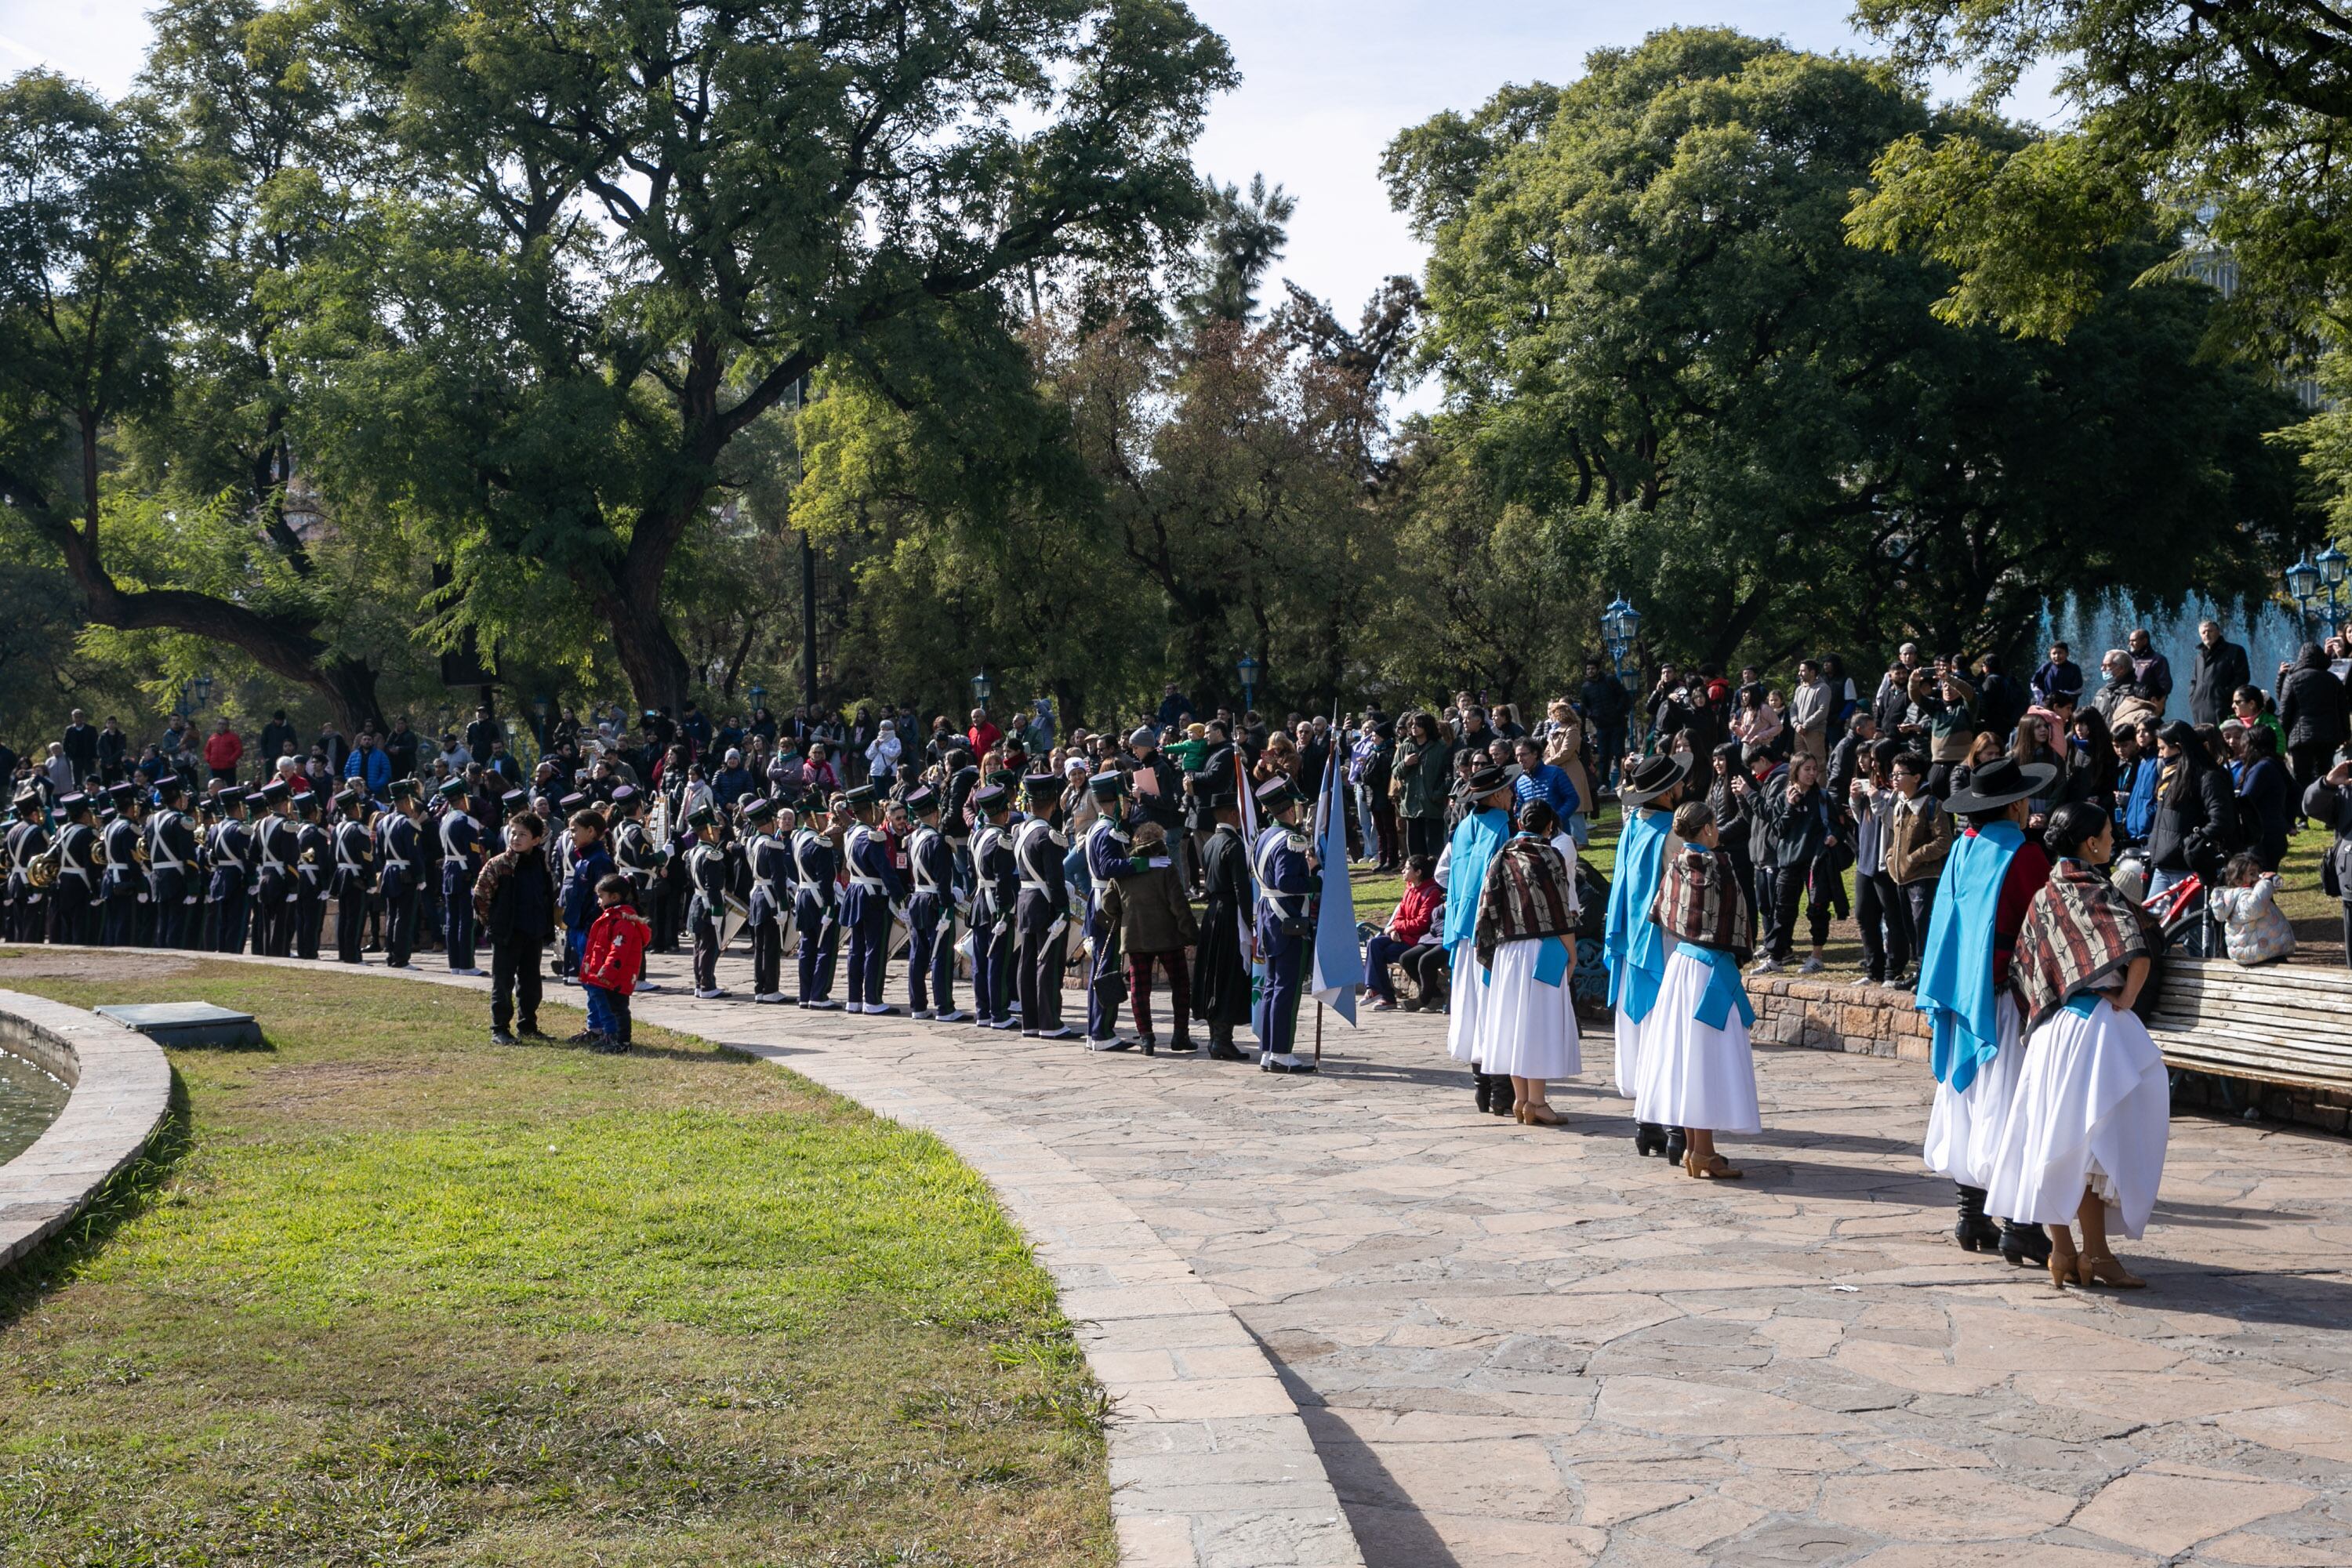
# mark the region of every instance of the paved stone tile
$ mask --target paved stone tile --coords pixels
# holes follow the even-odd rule
[[[2289,1565],[2352,1560],[2352,1144],[2298,1130],[2191,1118],[2174,1121],[2164,1197],[2147,1239],[2122,1248],[2152,1287],[2134,1294],[2071,1292],[1949,1245],[1950,1190],[1918,1166],[1931,1084],[1914,1062],[1791,1048],[1759,1052],[1766,1131],[1725,1144],[1747,1182],[1702,1185],[1631,1151],[1629,1109],[1591,1075],[1555,1089],[1566,1127],[1533,1130],[1477,1114],[1433,1019],[1382,1015],[1359,1032],[1327,1020],[1325,1075],[1290,1080],[1196,1059],[1100,1054],[975,1030],[648,996],[639,1016],[759,1053],[948,1138],[993,1180],[1054,1268],[1090,1356],[1129,1417],[1113,1446],[1127,1561],[1259,1568],[1357,1559],[1381,1568],[1738,1563],[1928,1568],[2113,1568],[2163,1561]],[[1241,1501],[1289,1488],[1337,1502],[1324,1509]],[[721,982],[745,991],[741,960],[726,960]]]

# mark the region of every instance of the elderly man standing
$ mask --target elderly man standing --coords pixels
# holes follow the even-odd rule
[[[1829,743],[1829,727],[1837,704],[1837,695],[1822,677],[1818,662],[1810,658],[1799,662],[1799,679],[1790,699],[1790,712],[1796,754],[1812,757],[1826,771]]]
[[[2167,658],[2153,648],[2149,633],[2144,628],[2137,628],[2127,635],[2126,645],[2134,679],[2149,700],[2155,704],[2158,720],[2165,715],[2173,689],[2173,679]]]

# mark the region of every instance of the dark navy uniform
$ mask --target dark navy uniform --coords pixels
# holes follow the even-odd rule
[[[1016,905],[1014,946],[1024,1037],[1064,1039],[1076,1037],[1062,1022],[1061,984],[1066,952],[1067,892],[1063,866],[1067,842],[1048,819],[1024,821],[1014,836],[1013,851],[1020,890]]]
[[[484,858],[482,834],[476,821],[453,798],[438,826],[441,868],[439,882],[444,908],[444,941],[449,969],[457,973],[478,973],[476,956],[477,930],[472,891]]]
[[[152,896],[149,880],[138,859],[143,842],[142,824],[130,813],[127,794],[117,816],[106,825],[101,835],[106,862],[100,883],[105,910],[99,942],[109,946],[144,945],[141,927]]]
[[[352,815],[337,823],[332,836],[333,870],[328,891],[337,901],[337,961],[355,964],[362,962],[367,907],[374,879],[375,837],[368,824]]]
[[[952,1023],[962,1016],[952,1003],[955,950],[954,857],[949,842],[937,826],[917,826],[908,841],[911,889],[908,906],[909,933],[908,967],[912,1011],[917,1017],[937,1017]]]
[[[383,911],[385,963],[392,967],[408,967],[418,931],[423,859],[426,842],[423,825],[402,809],[404,800],[396,794],[394,809],[386,813],[377,824],[380,892]]]
[[[1264,982],[1252,1019],[1263,1052],[1262,1064],[1279,1070],[1307,1070],[1307,1065],[1295,1056],[1297,1017],[1313,938],[1316,879],[1308,859],[1308,839],[1291,826],[1276,823],[1263,828],[1254,847],[1252,861],[1258,887],[1255,935],[1265,967]]]
[[[211,950],[228,953],[244,951],[250,887],[254,873],[255,838],[247,825],[232,812],[214,826],[208,837],[208,875],[207,896]],[[231,810],[228,801],[224,801],[224,810]]]
[[[0,852],[5,852],[5,907],[0,910],[0,934],[18,942],[37,942],[47,941],[47,900],[41,889],[33,886],[28,879],[33,860],[48,850],[52,840],[46,820],[47,814],[37,795],[28,793],[16,802],[20,819],[11,825],[0,845]]]
[[[1085,858],[1090,885],[1085,927],[1090,949],[1087,973],[1087,1038],[1097,1045],[1123,1049],[1128,1043],[1117,1037],[1118,1010],[1128,996],[1118,923],[1102,912],[1103,898],[1111,882],[1135,873],[1131,837],[1118,820],[1118,774],[1097,775],[1093,792],[1105,813],[1086,831]]]
[[[971,920],[973,935],[973,982],[976,1022],[986,1027],[1010,1027],[1013,1003],[1011,965],[1015,912],[1021,884],[1013,856],[1012,826],[982,822],[971,840],[974,877]]]
[[[689,843],[685,854],[685,874],[690,890],[687,921],[691,933],[693,978],[697,995],[705,999],[727,994],[717,987],[716,964],[719,953],[721,919],[729,879],[728,854],[722,845],[698,837]],[[705,819],[715,820],[707,806],[694,813],[698,825]]]
[[[148,877],[154,922],[154,945],[163,949],[186,949],[199,946],[205,887],[199,869],[199,837],[194,822],[179,808],[175,795],[163,802],[147,826]]]
[[[60,858],[59,872],[51,892],[49,912],[49,940],[54,942],[89,943],[97,938],[100,914],[99,842],[96,826],[86,820],[69,820],[58,830],[57,841]]]
[[[805,1008],[828,1009],[839,1005],[830,998],[838,946],[836,856],[830,837],[808,826],[793,836],[793,849],[795,880],[794,922],[799,934],[797,958],[800,1005]]]
[[[845,843],[845,858],[849,883],[843,899],[841,922],[847,934],[848,1011],[855,1013],[884,1014],[897,1012],[882,1001],[894,907],[904,905],[907,888],[892,860],[887,839],[881,830],[860,824],[850,829]]]
[[[319,957],[328,894],[328,885],[335,856],[334,841],[321,823],[307,815],[297,828],[297,848],[294,866],[296,901],[293,908],[295,956],[314,961]],[[316,795],[303,797],[308,811],[316,811]]]
[[[784,930],[793,914],[793,844],[781,833],[763,831],[751,840],[748,856],[751,884],[749,905],[751,933],[755,1001],[773,1005],[797,1000],[782,992],[781,980]]]

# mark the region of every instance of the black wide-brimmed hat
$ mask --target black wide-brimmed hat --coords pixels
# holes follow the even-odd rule
[[[2059,775],[2055,765],[2042,763],[2022,764],[2005,755],[1975,769],[1966,788],[1956,789],[1946,802],[1946,808],[1956,815],[1963,816],[2001,809],[2017,802],[2045,793]]]
[[[1639,807],[1662,795],[1683,782],[1690,772],[1691,759],[1688,753],[1678,752],[1655,755],[1643,760],[1619,786],[1618,795],[1621,805],[1628,808]]]
[[[1463,799],[1479,801],[1508,786],[1510,778],[1503,767],[1488,765],[1476,769],[1461,784],[1459,793]]]

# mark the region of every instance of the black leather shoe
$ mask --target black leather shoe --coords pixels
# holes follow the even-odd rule
[[[1634,1136],[1637,1156],[1645,1156],[1663,1153],[1666,1147],[1665,1130],[1660,1124],[1637,1122]]]
[[[2002,1237],[2001,1228],[1985,1215],[1986,1194],[1983,1189],[1961,1185],[1957,1188],[1956,1220],[1953,1232],[1956,1242],[1966,1251],[1993,1250],[2000,1247]]]
[[[1998,1247],[2004,1259],[2014,1267],[2042,1268],[2048,1263],[2053,1245],[2047,1231],[2040,1226],[2006,1221],[2000,1226]]]
[[[1474,1064],[1472,1070],[1474,1081],[1474,1099],[1476,1110],[1483,1114],[1490,1110],[1492,1080],[1488,1076],[1478,1071]]]
[[[1687,1146],[1685,1131],[1679,1127],[1665,1128],[1665,1137],[1662,1153],[1668,1163],[1678,1166],[1683,1163]]]

